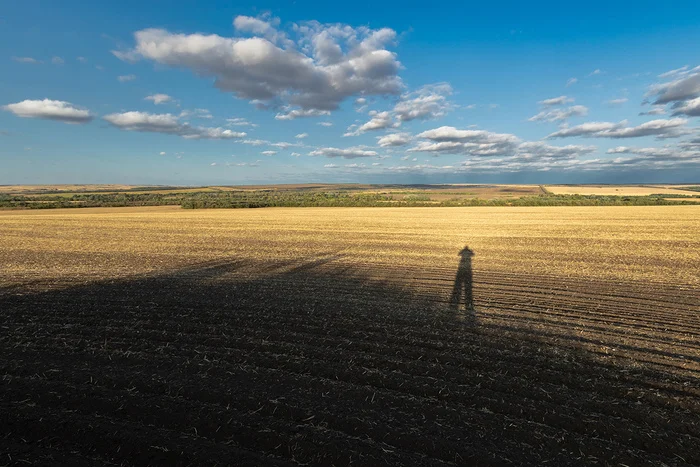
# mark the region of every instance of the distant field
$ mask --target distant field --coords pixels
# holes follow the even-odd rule
[[[343,465],[406,465],[543,464],[700,465],[700,206],[465,208],[280,208],[228,210],[186,210],[174,207],[0,211],[0,418],[0,439],[5,452],[22,461],[58,465],[130,464]],[[467,267],[472,273],[476,315],[465,313],[460,281]],[[457,255],[467,244],[475,254],[468,264]]]
[[[554,194],[562,194],[601,195],[632,196],[645,196],[655,194],[669,194],[698,195],[698,190],[693,190],[685,189],[686,186],[662,185],[634,185],[630,186],[624,185],[546,185],[545,188],[550,192]]]
[[[557,194],[543,186],[533,185],[374,185],[348,184],[306,184],[299,185],[180,187],[158,186],[122,186],[120,190],[113,186],[24,186],[4,187],[4,192],[0,192],[0,208],[13,210],[106,207],[178,206],[189,209],[291,207],[447,207],[492,206],[644,206],[694,204],[700,197],[700,186],[668,188],[660,186],[626,187],[575,187],[569,186],[553,187],[553,191],[585,192],[591,190],[599,194]]]
[[[373,185],[351,184],[290,184],[284,185],[210,186],[192,187],[188,186],[178,187],[160,187],[131,185],[12,185],[0,186],[0,194],[10,194],[34,197],[49,194],[59,194],[64,196],[94,194],[137,193],[148,194],[160,194],[229,191],[236,191],[253,192],[260,191],[293,192],[305,191],[312,192],[324,192],[333,191],[355,193],[374,193],[408,195],[413,194],[431,194],[440,197],[477,197],[489,199],[495,198],[542,194],[542,189],[536,185]]]

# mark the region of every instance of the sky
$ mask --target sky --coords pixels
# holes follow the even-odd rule
[[[0,184],[114,183],[127,184],[197,185],[283,183],[700,183],[700,2],[679,0],[670,5],[654,1],[524,2],[383,2],[257,1],[49,1],[4,2],[0,12]]]

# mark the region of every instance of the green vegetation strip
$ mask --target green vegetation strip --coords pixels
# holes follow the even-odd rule
[[[95,207],[150,206],[178,205],[187,209],[220,208],[304,207],[434,207],[497,206],[609,206],[698,204],[688,200],[699,196],[657,194],[646,196],[561,195],[547,194],[522,196],[517,198],[498,198],[492,199],[478,198],[464,194],[448,199],[432,200],[429,193],[412,193],[407,196],[394,193],[366,193],[302,191],[282,191],[268,190],[242,191],[145,193],[123,192],[118,193],[62,194],[25,196],[19,195],[0,195],[0,209],[39,209]]]

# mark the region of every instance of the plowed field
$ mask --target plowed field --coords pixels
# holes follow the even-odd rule
[[[314,208],[189,211],[176,208],[136,208],[0,212],[0,464],[93,465],[504,465],[700,465],[700,206],[652,207],[526,208]],[[463,296],[472,288],[476,313],[469,312]],[[474,256],[458,256],[467,244]]]

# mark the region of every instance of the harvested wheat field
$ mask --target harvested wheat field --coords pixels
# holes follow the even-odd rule
[[[691,185],[547,185],[546,190],[553,194],[564,195],[600,195],[623,196],[646,196],[655,194],[678,195],[682,195],[691,196],[698,195],[698,191],[687,188],[695,188]]]
[[[503,208],[314,208],[227,210],[185,210],[169,207],[0,212],[0,463],[34,463],[56,465],[431,465],[700,465],[700,206],[661,206],[657,207]],[[464,301],[473,292],[475,314]]]

